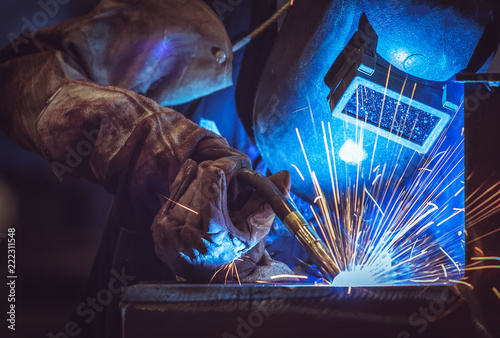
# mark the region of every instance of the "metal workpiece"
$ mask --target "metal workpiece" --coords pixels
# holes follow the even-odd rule
[[[354,288],[350,291],[343,287],[285,284],[233,284],[204,285],[196,284],[141,284],[127,287],[122,294],[121,303],[123,338],[202,337],[206,338],[255,337],[332,337],[334,333],[341,337],[361,337],[372,336],[397,337],[401,331],[411,331],[415,329],[408,320],[412,313],[422,308],[427,309],[432,304],[437,303],[442,304],[445,309],[439,316],[434,316],[428,332],[434,332],[433,326],[443,326],[458,317],[444,318],[453,310],[462,309],[453,313],[466,313],[467,309],[463,302],[464,298],[456,287]],[[447,332],[459,335],[452,326]]]

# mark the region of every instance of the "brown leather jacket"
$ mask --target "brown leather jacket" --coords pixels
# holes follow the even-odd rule
[[[170,204],[165,205],[166,197],[181,198],[178,188],[183,187],[184,191],[196,191],[194,184],[206,186],[216,179],[221,196],[229,193],[228,204],[240,194],[234,179],[235,169],[252,166],[247,156],[229,146],[225,139],[200,127],[173,110],[162,106],[182,103],[231,85],[231,44],[221,21],[201,0],[105,0],[89,14],[30,34],[25,31],[17,41],[0,51],[0,119],[2,129],[21,146],[46,158],[56,176],[61,180],[70,177],[84,178],[99,183],[116,196],[108,227],[130,234],[140,233],[145,239],[145,247],[152,244],[150,228],[153,223],[157,253],[172,269],[172,261],[183,260],[176,274],[189,279],[206,281],[217,267],[179,257],[178,253],[188,251],[203,239],[210,243],[209,226],[217,212],[227,214],[226,205],[220,210],[211,209],[189,224],[195,231],[195,236],[184,228],[185,219],[168,220],[167,214],[175,215]],[[251,274],[258,262],[270,263],[261,240],[265,235],[275,214],[261,202],[251,204],[255,210],[245,210],[248,217],[238,216],[238,224],[230,224],[221,231],[232,239],[239,237],[245,246],[234,252],[247,254],[247,262],[241,264],[241,278]],[[158,260],[145,250],[136,266],[144,267],[143,262]],[[164,255],[165,247],[176,244],[174,260]],[[134,243],[135,251],[115,261],[129,262],[138,250]],[[165,242],[164,233],[179,235],[179,240]],[[187,181],[172,191],[172,186],[177,176]],[[192,175],[186,170],[197,172],[198,165],[211,174]],[[277,181],[288,182],[288,178],[282,175]],[[231,223],[231,217],[223,217],[225,222]],[[194,270],[184,264],[196,264]],[[220,160],[229,158],[232,165]],[[203,247],[197,254],[204,254]]]

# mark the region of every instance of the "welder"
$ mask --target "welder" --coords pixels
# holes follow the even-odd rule
[[[23,146],[46,157],[58,178],[83,177],[99,183],[116,196],[107,231],[106,239],[94,269],[95,279],[88,292],[95,293],[107,285],[110,272],[121,271],[136,276],[135,280],[163,280],[222,281],[227,274],[216,274],[227,263],[234,262],[238,274],[233,277],[246,281],[265,279],[274,274],[291,272],[284,264],[272,260],[264,248],[263,240],[275,216],[268,204],[238,181],[235,173],[241,168],[250,168],[256,151],[241,133],[229,133],[230,128],[243,129],[231,116],[229,125],[217,124],[204,113],[234,102],[215,96],[208,100],[198,100],[203,96],[229,86],[239,71],[238,67],[231,72],[231,64],[243,64],[240,76],[256,73],[235,94],[241,98],[238,108],[243,123],[250,121],[259,74],[273,42],[272,36],[244,54],[234,55],[226,29],[235,37],[244,25],[279,7],[272,1],[255,2],[253,15],[243,20],[235,14],[245,10],[250,13],[249,1],[210,1],[216,13],[224,19],[225,28],[212,10],[201,1],[129,1],[105,0],[87,16],[41,30],[33,35],[23,34],[0,53],[2,83],[0,89],[2,127],[10,137]],[[299,40],[282,39],[281,44],[290,43],[301,52],[287,55],[296,59],[268,72],[255,104],[269,108],[255,110],[268,117],[303,106],[294,101],[308,101],[308,96],[296,94],[311,74],[322,79],[327,72],[298,72],[289,65],[317,67],[309,58],[313,51],[332,47],[303,33]],[[340,41],[324,63],[329,66],[353,31],[346,23],[334,23],[342,39],[333,34],[329,38]],[[286,194],[290,186],[290,178],[287,172],[277,172],[270,180]],[[261,147],[274,170],[282,156],[302,156],[298,153],[274,152]],[[282,129],[267,128],[270,124],[262,117],[256,137],[273,136]],[[213,131],[201,128],[166,106],[177,105],[192,102],[177,109]],[[318,1],[310,12],[336,13],[341,11],[326,11],[328,1]],[[411,57],[406,70],[418,72],[418,63],[423,58]],[[272,68],[281,55],[276,47],[267,68]],[[355,12],[346,11],[350,24],[357,22],[358,7]],[[266,142],[268,147],[282,147],[284,142]],[[326,101],[318,90],[316,101]],[[220,130],[230,143],[217,135]],[[373,13],[384,11],[373,5]],[[294,129],[283,123],[281,128]]]
[[[180,105],[230,86],[233,81],[232,65],[233,57],[231,41],[224,25],[214,11],[202,1],[165,0],[121,1],[103,0],[91,13],[33,33],[26,31],[0,51],[0,116],[2,130],[19,145],[46,158],[58,179],[84,178],[102,185],[116,196],[86,294],[93,295],[106,287],[117,272],[134,277],[133,282],[152,280],[224,281],[228,274],[216,272],[232,261],[237,270],[228,278],[243,281],[264,280],[275,274],[292,273],[285,264],[272,260],[266,251],[264,239],[274,221],[274,211],[253,190],[240,184],[235,176],[239,168],[252,168],[251,159],[215,133],[199,126],[167,106]],[[223,6],[212,4],[231,30],[248,29],[252,5],[250,1],[234,1]],[[269,178],[285,195],[291,187],[288,172],[279,172]],[[245,152],[253,150],[243,133],[230,142]],[[242,27],[231,27],[240,23],[231,13],[248,13]],[[267,11],[276,11],[275,1],[262,1]],[[96,337],[98,333],[83,329],[83,334]],[[188,104],[186,114],[193,110],[193,104]],[[233,128],[239,121],[232,115]],[[75,321],[81,320],[86,318],[77,315]],[[111,322],[118,318],[110,313]],[[99,318],[92,325],[99,326]]]

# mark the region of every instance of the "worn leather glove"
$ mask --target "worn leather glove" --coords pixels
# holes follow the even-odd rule
[[[239,183],[236,174],[240,168],[250,168],[250,163],[246,156],[232,156],[198,164],[191,160],[186,161],[172,186],[171,195],[156,217],[152,227],[156,253],[178,276],[188,280],[205,281],[220,281],[242,279],[248,280],[265,279],[271,275],[291,272],[286,265],[276,262],[271,266],[271,260],[265,250],[263,241],[274,221],[275,215],[271,207],[254,192]],[[290,176],[288,172],[282,171],[270,177],[270,180],[278,186],[285,195],[290,190]],[[267,266],[270,270],[261,274],[262,266]],[[259,271],[253,278],[249,275]]]
[[[231,43],[220,21],[203,1],[157,0],[105,0],[88,15],[46,28],[28,36],[24,35],[0,52],[0,127],[18,144],[45,157],[58,179],[83,178],[99,183],[116,196],[108,225],[112,229],[122,229],[131,234],[147,235],[158,211],[162,216],[166,200],[161,195],[181,197],[183,189],[171,190],[174,182],[184,182],[185,169],[195,165],[204,181],[196,181],[191,189],[185,188],[186,193],[205,185],[214,174],[211,163],[221,169],[229,186],[216,185],[224,198],[223,202],[216,199],[206,205],[219,205],[219,209],[200,210],[200,225],[210,224],[210,219],[227,220],[242,232],[240,240],[245,248],[238,251],[252,257],[253,262],[264,262],[264,249],[259,241],[265,234],[272,216],[266,216],[261,230],[251,226],[243,230],[241,225],[251,215],[246,212],[251,207],[241,208],[248,197],[246,190],[233,183],[229,167],[250,166],[246,156],[228,145],[223,138],[198,126],[178,113],[138,94],[142,93],[163,104],[173,104],[187,101],[229,85],[231,77]],[[140,255],[141,266],[157,260],[152,251],[135,249]],[[212,210],[229,213],[230,217],[222,217]],[[204,266],[193,263],[197,272]],[[228,262],[229,256],[217,262]],[[181,274],[197,279],[197,275]],[[230,165],[232,156],[238,158]],[[186,242],[186,247],[195,242]],[[220,56],[223,51],[227,58]]]
[[[273,222],[274,214],[270,207],[248,188],[242,187],[235,176],[238,169],[251,167],[249,157],[230,147],[223,138],[198,126],[169,108],[162,107],[144,97],[124,89],[99,85],[85,81],[75,81],[64,86],[51,98],[39,117],[36,126],[39,139],[37,144],[49,160],[54,171],[60,177],[84,177],[98,182],[116,196],[111,215],[112,223],[130,232],[146,232],[152,224],[156,253],[178,276],[195,281],[209,281],[216,270],[233,261],[240,275],[232,274],[231,279],[244,278],[248,281],[254,280],[253,274],[258,271],[259,280],[272,275],[291,272],[284,264],[272,263],[265,251],[263,240]],[[291,182],[288,173],[279,173],[271,179],[285,194]],[[167,200],[163,196],[190,208],[193,212]],[[226,274],[220,273],[214,280],[221,280]],[[73,161],[75,154],[79,156],[79,163]]]

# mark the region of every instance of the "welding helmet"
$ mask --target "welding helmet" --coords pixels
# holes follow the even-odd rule
[[[399,161],[414,167],[406,173],[412,173],[423,156],[429,156],[431,148],[441,136],[460,107],[463,99],[463,89],[453,81],[454,75],[466,69],[473,72],[484,70],[498,45],[485,38],[495,34],[498,40],[498,27],[493,25],[494,2],[481,0],[473,1],[370,1],[366,2],[319,0],[312,5],[306,1],[296,1],[289,12],[272,51],[260,81],[255,100],[253,128],[255,140],[270,171],[289,170],[292,176],[292,190],[310,203],[317,196],[310,179],[304,179],[312,168],[323,187],[331,186],[323,136],[323,127],[330,143],[330,128],[336,154],[343,165],[336,168],[341,177],[356,177],[358,171],[357,164],[372,161],[373,145],[377,143],[377,153],[371,164],[359,174],[365,176],[397,151],[401,151]],[[362,145],[357,142],[356,128],[345,127],[362,123],[365,141]],[[308,168],[313,162],[325,165]],[[367,109],[368,99],[376,103]],[[394,125],[393,120],[406,122]],[[346,189],[350,182],[341,182]],[[296,135],[300,133],[302,145]],[[308,153],[305,160],[303,149]]]
[[[446,284],[462,278],[464,271],[464,212],[463,87],[453,77],[462,71],[475,72],[485,68],[498,43],[498,27],[493,25],[494,2],[483,1],[371,1],[367,2],[319,0],[312,5],[306,0],[297,0],[289,11],[269,58],[258,88],[254,109],[254,136],[263,158],[271,171],[288,170],[292,177],[292,191],[311,205],[315,224],[331,222],[332,226],[324,231],[323,236],[331,246],[332,254],[346,260],[340,271],[361,272],[361,285],[428,284],[431,279],[421,277],[438,262],[451,265],[444,278],[431,278],[434,283]],[[422,260],[414,261],[412,257],[417,254],[407,243],[414,243]],[[483,40],[492,32],[496,34],[495,42]],[[388,276],[385,280],[375,280],[371,273]]]

